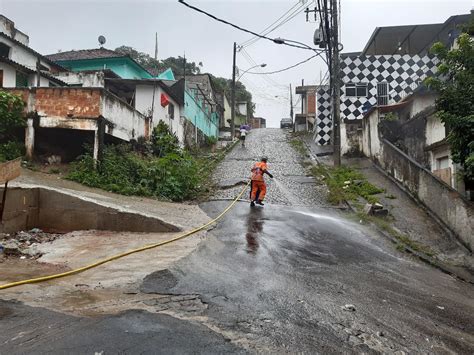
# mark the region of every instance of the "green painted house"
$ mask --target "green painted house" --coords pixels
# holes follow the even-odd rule
[[[104,48],[98,48],[96,49],[74,50],[49,55],[45,56],[52,61],[74,72],[100,70],[108,69],[112,71],[123,79],[150,79],[155,78],[153,75],[129,56]],[[156,77],[157,79],[168,80],[174,80],[174,76],[172,70],[168,69]]]

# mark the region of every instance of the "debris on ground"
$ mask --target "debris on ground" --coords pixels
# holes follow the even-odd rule
[[[388,216],[388,209],[384,208],[382,204],[378,203],[367,203],[364,207],[364,213],[368,215],[371,215],[379,217],[384,217]]]
[[[355,312],[356,310],[355,306],[351,304],[347,304],[343,306],[342,305],[342,309],[345,311]]]
[[[7,234],[6,233],[0,234],[0,256],[5,257],[19,257],[22,259],[28,258],[33,259],[38,259],[41,255],[37,248],[38,244],[51,242],[60,237],[62,234],[54,233],[47,233],[38,228],[34,228],[28,231],[20,231],[15,233]]]

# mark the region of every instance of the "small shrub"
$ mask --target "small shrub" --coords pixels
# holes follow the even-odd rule
[[[206,145],[210,147],[216,145],[218,141],[217,137],[212,136],[208,137],[210,136],[206,137]]]
[[[15,141],[9,141],[9,142],[1,144],[0,145],[0,162],[11,160],[15,159],[24,155],[25,153],[25,147],[23,143]]]
[[[151,138],[151,146],[153,154],[157,156],[162,157],[167,154],[172,153],[177,153],[180,151],[179,140],[175,134],[171,130],[167,124],[162,121],[161,120],[153,130]]]

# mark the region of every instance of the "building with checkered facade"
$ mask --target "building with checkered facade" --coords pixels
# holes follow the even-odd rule
[[[350,152],[352,146],[357,146],[357,142],[351,142],[361,124],[361,120],[365,112],[374,105],[383,106],[398,102],[413,92],[422,82],[427,77],[433,75],[436,70],[437,58],[429,54],[432,44],[439,41],[448,46],[452,44],[459,34],[459,25],[468,22],[470,15],[456,15],[449,18],[443,23],[436,24],[380,27],[375,30],[362,52],[341,54],[340,76],[341,80],[340,113],[341,119],[341,150],[342,154]],[[326,84],[318,87],[316,99],[317,107],[314,137],[317,144],[322,145],[331,144],[332,126],[331,104],[329,88]]]
[[[342,55],[341,60],[341,69],[342,81],[340,103],[341,115],[341,129],[348,128],[347,124],[362,119],[363,114],[373,105],[388,105],[399,101],[409,94],[428,76],[433,75],[436,69],[436,58],[432,56],[404,55],[372,55],[368,56],[354,55]],[[329,144],[332,130],[330,106],[330,97],[327,85],[318,90],[317,100],[318,104],[317,143],[323,145]],[[345,153],[350,148],[341,140],[341,145],[346,148]],[[341,132],[342,140],[346,136]]]

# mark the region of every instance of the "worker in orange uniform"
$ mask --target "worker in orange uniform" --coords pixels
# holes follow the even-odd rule
[[[255,163],[251,170],[252,173],[251,178],[251,201],[250,205],[252,208],[256,204],[263,206],[263,200],[265,196],[266,192],[266,185],[264,179],[264,174],[266,174],[272,178],[274,176],[268,171],[267,162],[268,158],[263,157],[260,162]]]

